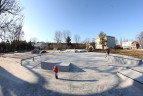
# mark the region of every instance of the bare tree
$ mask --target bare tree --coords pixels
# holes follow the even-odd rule
[[[55,39],[56,43],[61,43],[62,41],[62,33],[60,31],[56,31],[55,34]]]
[[[75,36],[74,34],[74,37],[75,43],[79,43],[80,41],[80,36],[76,34]]]
[[[99,44],[100,43],[102,45],[102,49],[104,49],[105,45],[106,47],[107,40],[105,39],[106,35],[104,32],[100,32],[99,36],[100,40]]]
[[[9,24],[10,24],[14,21],[12,20],[14,19],[8,20],[9,17],[8,16],[0,15],[0,38],[2,42],[6,40],[8,32],[8,28]]]
[[[15,40],[20,41],[21,41],[24,34],[24,31],[22,29],[22,25],[18,25],[17,27],[16,25],[15,34]]]
[[[69,30],[65,30],[63,33],[63,36],[66,43],[66,41],[68,36],[71,37],[71,34]]]
[[[22,34],[23,33],[24,33],[22,30],[22,24],[19,23],[18,25],[19,20],[20,22],[23,21],[23,17],[22,20],[20,20],[21,18],[20,13],[22,9],[18,4],[16,0],[0,0],[0,37],[1,41],[5,41],[9,39],[9,38],[13,40],[14,40],[14,34],[16,39],[17,36],[18,40],[19,40]],[[20,16],[20,18],[18,17]]]
[[[81,42],[83,43],[90,43],[90,38],[84,38],[86,39]]]
[[[90,43],[90,38],[86,38],[84,42],[86,43]]]
[[[93,38],[92,39],[92,43],[95,43],[95,40],[97,39]]]
[[[22,40],[22,39],[24,36],[24,31],[22,30],[23,24],[23,19],[24,17],[23,16],[19,16],[19,18],[18,16],[16,20],[12,20],[14,21],[12,22],[11,23],[7,25],[7,31],[8,29],[7,33],[8,31],[8,37],[10,40],[9,41],[17,40],[18,41]]]
[[[117,46],[118,42],[118,39],[116,37],[115,39],[115,43]]]
[[[22,9],[19,5],[17,1],[18,0],[0,0],[0,41],[2,41],[4,43],[9,42],[9,43],[7,44],[10,44],[10,40],[12,45],[13,43],[15,47],[14,46],[14,50],[17,49],[15,50],[20,50],[20,47],[18,45],[23,42],[25,44],[23,41],[20,40],[22,40],[24,35],[24,31],[22,30],[23,24],[23,16],[19,13],[21,13]],[[1,46],[1,49],[5,49],[8,50],[6,49],[12,50],[8,48],[9,45],[6,45],[6,48],[5,48]],[[4,53],[4,50],[3,51]]]
[[[137,40],[139,43],[142,49],[143,49],[143,30],[141,33],[137,35]]]
[[[122,38],[122,43],[125,42],[125,38]]]
[[[20,11],[21,13],[22,8],[21,8],[16,0],[0,0],[0,15],[3,13],[9,13],[14,15],[19,14]]]
[[[122,42],[123,42],[121,37],[120,40],[120,44],[122,47]]]
[[[125,39],[124,37],[123,42],[128,42],[129,41],[126,37]]]
[[[0,28],[0,35],[1,33],[0,37],[1,41],[7,41],[7,40],[11,41],[16,40],[20,41],[23,37],[24,35],[24,31],[22,30],[23,24],[21,23],[17,24],[19,23],[16,23],[16,21],[11,21],[7,23],[4,24],[6,25],[2,28]]]

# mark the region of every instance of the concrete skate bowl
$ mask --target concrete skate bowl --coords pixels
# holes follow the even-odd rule
[[[132,95],[127,94],[129,93],[128,89],[132,88],[132,86],[129,86],[125,88],[121,88],[119,89],[117,85],[115,85],[108,89],[100,92],[99,93],[97,89],[93,89],[96,91],[94,92],[90,92],[87,88],[87,93],[83,94],[82,93],[83,89],[81,89],[82,91],[77,93],[73,93],[71,92],[72,90],[69,91],[69,93],[65,91],[66,92],[62,92],[59,90],[54,90],[49,88],[43,87],[51,82],[47,82],[49,81],[47,78],[51,79],[50,76],[46,76],[46,77],[41,74],[35,70],[29,69],[31,68],[25,67],[25,68],[34,74],[37,78],[37,82],[33,83],[31,83],[24,81],[21,79],[20,79],[14,75],[10,73],[6,70],[1,67],[0,68],[0,85],[2,89],[0,90],[3,92],[0,92],[1,95],[0,96],[139,96],[139,95],[134,95],[138,93],[135,93]],[[74,88],[77,86],[73,86],[75,82],[80,83],[89,82],[95,84],[95,82],[99,80],[92,80],[88,79],[84,80],[80,79],[79,80],[69,79],[64,78],[62,79],[66,81],[63,82],[63,85],[54,84],[54,86],[60,86],[61,89],[64,84],[65,86],[65,82],[67,81],[71,81],[73,82],[69,85],[72,85],[72,88],[77,89],[79,88]],[[15,81],[16,79],[18,82],[11,80],[13,77]],[[98,87],[102,89],[102,87],[98,86],[97,87],[98,89]],[[56,82],[59,83],[58,79]],[[119,84],[120,82],[116,83]],[[141,94],[140,96],[143,96]],[[21,71],[23,71],[22,69]],[[10,76],[10,80],[9,78]],[[46,72],[45,73],[46,75]],[[61,80],[60,81],[61,83]],[[18,83],[19,82],[21,83]]]
[[[119,87],[117,86],[116,85],[109,89],[105,91],[93,93],[91,91],[91,93],[89,92],[85,94],[82,94],[78,93],[80,94],[70,93],[66,93],[58,91],[56,91],[43,87],[44,85],[50,83],[46,81],[46,78],[34,71],[28,68],[27,69],[35,74],[36,77],[37,75],[38,81],[39,82],[33,83],[35,84],[27,82],[20,79],[16,77],[12,74],[10,73],[6,70],[0,67],[0,72],[4,71],[2,72],[4,73],[0,73],[0,86],[2,87],[2,95],[0,96],[140,96],[138,95],[134,95],[138,93],[134,93],[133,95],[129,95],[127,90],[129,87],[129,89],[133,87],[131,86],[129,86],[125,88],[120,89],[116,87]],[[92,82],[90,83],[95,82],[99,80],[69,80],[67,81],[78,82]],[[24,82],[22,83],[18,83],[4,76],[8,74],[11,77],[18,80],[18,82]],[[66,81],[65,82],[68,80],[64,79],[62,79]],[[5,75],[1,75],[2,74],[4,74],[5,72]],[[14,93],[13,95],[11,94]]]

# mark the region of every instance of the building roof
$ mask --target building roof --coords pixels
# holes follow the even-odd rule
[[[113,36],[105,36],[107,37],[116,38]],[[96,39],[100,39],[98,38],[100,37],[96,38]]]
[[[133,41],[132,44],[135,43],[135,44],[139,44],[137,41]]]
[[[113,36],[105,36],[107,37],[116,38]]]

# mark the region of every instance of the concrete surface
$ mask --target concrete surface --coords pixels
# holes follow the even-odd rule
[[[139,72],[129,69],[126,69],[119,71],[119,73],[125,75],[125,76],[135,80],[143,84],[143,74]]]
[[[21,60],[8,57],[4,58],[0,56],[0,96],[142,96],[143,92],[142,90],[138,88],[127,82],[124,82],[117,74],[118,69],[109,66],[107,65],[112,63],[107,62],[105,58],[105,54],[101,53],[91,53],[93,52],[85,53],[56,53],[49,52],[48,54],[40,57],[35,58],[35,59],[34,63],[32,59],[28,59],[27,61],[23,62],[23,66],[20,66],[20,61]],[[71,62],[71,68],[69,72],[60,72],[58,73],[59,79],[55,79],[53,70],[47,70],[41,69],[41,67],[40,62],[46,60],[58,62]],[[23,56],[22,53],[21,56]]]
[[[143,66],[137,66],[139,67],[130,68],[141,73],[143,73]]]
[[[129,69],[126,69],[119,71],[118,74],[121,78],[129,82],[133,85],[143,90],[143,74],[134,70]]]

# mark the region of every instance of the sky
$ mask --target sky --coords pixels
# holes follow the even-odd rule
[[[80,36],[80,41],[84,41],[88,37],[91,41],[93,37],[94,38],[98,38],[99,33],[102,32],[109,36],[114,36],[120,42],[120,38],[125,39],[132,40],[136,40],[136,35],[143,31],[143,0],[20,0],[20,5],[24,8],[22,12],[23,13],[25,17],[24,22],[23,29],[25,33],[25,38],[28,42],[32,38],[37,38],[39,42],[40,41],[49,42],[55,42],[54,40],[54,36],[56,31],[60,31],[62,32],[65,30],[69,30],[71,33],[71,38],[72,42],[76,42],[74,40],[74,35],[76,34]]]

